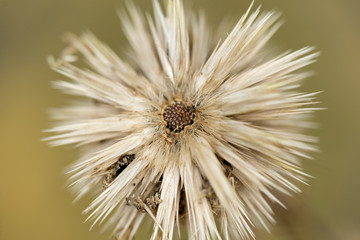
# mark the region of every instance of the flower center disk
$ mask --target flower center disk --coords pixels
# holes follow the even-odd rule
[[[185,127],[185,126],[193,124],[195,115],[194,110],[194,108],[185,104],[181,102],[175,102],[168,106],[164,109],[163,118],[165,121],[167,125],[166,126],[170,131],[175,132],[177,133],[182,131]]]

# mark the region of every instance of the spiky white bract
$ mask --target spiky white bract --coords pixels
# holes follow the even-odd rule
[[[115,226],[114,234],[117,239],[132,239],[145,215],[151,216],[155,222],[151,239],[172,239],[182,223],[187,229],[189,239],[244,239],[255,236],[251,230],[255,227],[268,228],[269,223],[274,223],[273,215],[269,202],[280,202],[274,194],[274,190],[287,194],[300,191],[293,180],[306,181],[306,174],[302,173],[300,159],[309,157],[306,152],[316,150],[312,145],[317,139],[303,134],[303,130],[311,126],[307,116],[316,108],[311,108],[315,93],[297,93],[300,82],[309,75],[298,70],[312,63],[318,55],[309,47],[270,58],[266,52],[266,44],[279,27],[278,14],[271,12],[261,13],[259,8],[252,12],[250,8],[223,41],[214,40],[203,15],[185,11],[181,0],[168,0],[165,14],[157,0],[154,0],[154,19],[148,15],[144,16],[132,3],[128,3],[128,12],[119,11],[125,32],[131,46],[129,64],[120,58],[116,53],[90,33],[86,33],[81,36],[68,35],[69,46],[58,59],[49,58],[49,62],[54,70],[68,77],[72,81],[56,81],[53,85],[68,94],[84,97],[83,101],[52,112],[59,125],[48,131],[56,134],[46,139],[54,146],[72,144],[80,148],[82,157],[70,168],[72,187],[79,197],[89,192],[95,192],[99,194],[86,211],[94,224],[108,219],[108,227]],[[75,66],[79,54],[90,67],[85,69]],[[173,129],[169,129],[167,121],[172,121]]]

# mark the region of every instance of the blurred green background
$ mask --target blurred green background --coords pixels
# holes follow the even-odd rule
[[[124,7],[124,1],[120,0],[0,0],[0,206],[0,240],[77,240],[82,239],[93,240],[108,239],[108,234],[100,234],[97,228],[89,232],[90,223],[83,224],[85,217],[80,214],[90,201],[86,199],[72,205],[73,196],[64,188],[65,182],[62,171],[76,156],[69,147],[50,149],[40,139],[45,136],[41,131],[49,126],[47,108],[61,106],[69,98],[50,88],[50,81],[56,79],[60,76],[48,69],[45,58],[50,54],[58,54],[64,46],[60,39],[64,32],[80,33],[88,28],[122,55],[125,43],[115,9]],[[314,154],[316,160],[305,162],[306,171],[316,177],[311,182],[311,187],[303,186],[304,193],[292,199],[284,198],[290,209],[275,208],[276,218],[279,224],[273,227],[271,235],[264,232],[258,232],[258,239],[281,240],[360,240],[360,234],[360,140],[360,100],[359,96],[360,84],[360,0],[304,0],[300,1],[258,0],[255,4],[263,4],[263,9],[276,9],[283,12],[284,25],[275,37],[276,42],[281,49],[297,49],[307,45],[315,45],[322,53],[319,62],[309,67],[318,73],[306,82],[302,90],[311,91],[325,90],[320,96],[321,105],[329,109],[318,113],[314,117],[322,126],[312,134],[319,135],[321,152]],[[213,26],[225,16],[239,18],[251,1],[227,0],[220,1],[196,0],[195,7],[204,9]],[[138,5],[150,11],[152,2],[148,0],[134,0]],[[135,239],[143,239],[144,234]]]

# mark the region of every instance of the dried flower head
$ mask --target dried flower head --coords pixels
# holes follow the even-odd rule
[[[303,134],[303,129],[312,126],[307,117],[315,108],[309,107],[316,93],[297,93],[300,82],[310,74],[297,71],[312,62],[319,55],[309,47],[270,58],[264,46],[279,27],[278,14],[271,12],[260,13],[259,8],[251,13],[251,6],[224,40],[219,42],[211,33],[203,15],[185,11],[181,0],[168,0],[165,14],[158,2],[154,0],[154,19],[139,12],[132,3],[128,3],[128,12],[119,12],[125,32],[131,46],[130,63],[126,63],[107,46],[90,33],[85,33],[80,37],[68,35],[69,45],[58,60],[50,58],[51,68],[72,80],[54,82],[54,86],[68,94],[84,97],[84,99],[68,107],[54,111],[53,117],[58,121],[58,125],[49,131],[56,134],[46,139],[54,146],[72,144],[81,149],[81,159],[70,168],[72,187],[79,197],[91,191],[98,192],[98,196],[85,212],[94,223],[108,220],[108,226],[115,226],[114,235],[117,239],[132,239],[146,214],[154,219],[153,239],[173,239],[174,232],[178,232],[181,224],[186,225],[189,239],[243,239],[253,236],[252,227],[268,227],[274,220],[269,202],[279,202],[273,192],[300,192],[292,180],[305,181],[306,177],[300,166],[300,158],[308,158],[305,152],[315,150],[312,144],[316,139]],[[74,65],[79,54],[90,68],[81,68]]]

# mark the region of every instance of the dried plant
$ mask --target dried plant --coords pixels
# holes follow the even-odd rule
[[[52,146],[73,144],[81,150],[81,158],[69,170],[71,185],[79,197],[91,191],[99,194],[85,212],[96,223],[108,220],[108,227],[115,226],[114,235],[117,239],[132,239],[146,214],[154,219],[153,239],[172,239],[182,223],[186,227],[189,239],[244,239],[254,236],[253,227],[267,228],[274,220],[269,202],[281,202],[274,196],[274,191],[287,194],[300,191],[293,181],[305,182],[308,176],[302,172],[300,159],[309,157],[306,152],[316,150],[313,144],[317,139],[303,134],[303,129],[313,126],[308,117],[316,108],[310,107],[316,93],[301,93],[297,92],[300,82],[310,74],[298,70],[312,63],[318,55],[309,47],[270,58],[265,45],[280,26],[279,14],[272,12],[260,12],[259,8],[252,12],[251,7],[222,42],[209,30],[204,15],[185,11],[181,0],[168,0],[165,14],[158,2],[154,0],[154,18],[142,14],[132,3],[128,3],[128,11],[119,12],[125,32],[131,46],[129,64],[115,54],[110,48],[88,32],[79,37],[68,34],[69,45],[58,59],[49,58],[51,68],[72,80],[54,82],[54,86],[67,94],[80,96],[84,99],[67,107],[53,111],[53,117],[59,125],[49,130],[55,135],[47,138]],[[76,67],[75,62],[80,54],[90,68]]]

